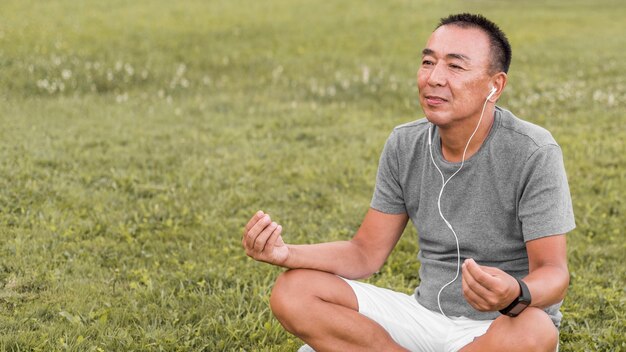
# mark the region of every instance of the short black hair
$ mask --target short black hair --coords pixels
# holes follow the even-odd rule
[[[491,70],[495,72],[501,71],[508,73],[511,61],[512,55],[511,47],[507,38],[503,31],[494,23],[483,16],[478,14],[462,13],[460,14],[454,14],[441,19],[436,28],[446,25],[455,25],[464,28],[476,28],[481,30],[487,34],[489,38],[492,55],[491,66]]]

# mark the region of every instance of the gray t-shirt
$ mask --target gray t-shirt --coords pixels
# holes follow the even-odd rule
[[[445,187],[441,201],[442,212],[458,235],[461,259],[472,258],[481,265],[497,267],[518,278],[528,275],[528,259],[525,241],[568,232],[575,228],[571,199],[560,148],[548,131],[516,117],[509,111],[496,107],[493,126],[481,148],[466,161],[462,169]],[[415,296],[419,303],[434,311],[438,311],[437,295],[442,286],[454,278],[457,268],[457,251],[455,237],[438,214],[437,200],[442,184],[441,177],[430,159],[427,130],[432,127],[432,153],[435,161],[447,180],[461,164],[448,162],[442,157],[439,130],[424,118],[395,128],[386,142],[380,161],[371,207],[379,211],[392,214],[407,213],[417,230],[419,238],[420,284],[416,289]],[[479,312],[468,304],[462,294],[461,275],[455,282],[444,289],[441,295],[441,306],[446,316],[462,316],[479,320],[497,318],[499,312]],[[557,327],[561,322],[560,303],[545,309]]]

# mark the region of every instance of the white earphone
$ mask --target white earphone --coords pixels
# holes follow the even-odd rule
[[[487,100],[491,99],[492,96],[497,92],[497,88],[496,87],[492,87],[490,92],[486,99]]]
[[[442,310],[440,296],[444,289],[458,279],[460,271],[460,249],[458,236],[449,221],[444,216],[441,209],[441,198],[445,187],[448,183],[456,174],[460,172],[464,165],[466,152],[472,139],[476,133],[482,121],[484,112],[488,101],[497,91],[497,87],[492,87],[489,94],[485,99],[479,120],[473,132],[467,142],[463,153],[460,167],[446,180],[441,170],[435,162],[432,151],[432,126],[428,130],[428,142],[431,161],[441,176],[442,182],[442,186],[438,198],[437,203],[439,214],[441,218],[453,234],[456,242],[457,254],[457,268],[455,277],[441,288],[438,293],[437,298],[438,306],[441,313],[444,317],[449,318]]]

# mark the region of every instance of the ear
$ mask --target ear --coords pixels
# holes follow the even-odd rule
[[[499,98],[507,83],[508,77],[506,73],[504,72],[499,72],[491,77],[491,87],[495,88],[497,90],[492,94],[490,94],[490,96],[488,100],[495,103]]]
[[[496,88],[492,86],[490,91],[489,94],[486,99],[489,100],[497,91],[497,89]]]

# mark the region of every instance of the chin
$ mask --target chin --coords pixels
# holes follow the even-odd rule
[[[424,114],[427,120],[437,126],[444,126],[448,123],[450,122],[450,118],[444,114],[426,109],[423,109]]]

